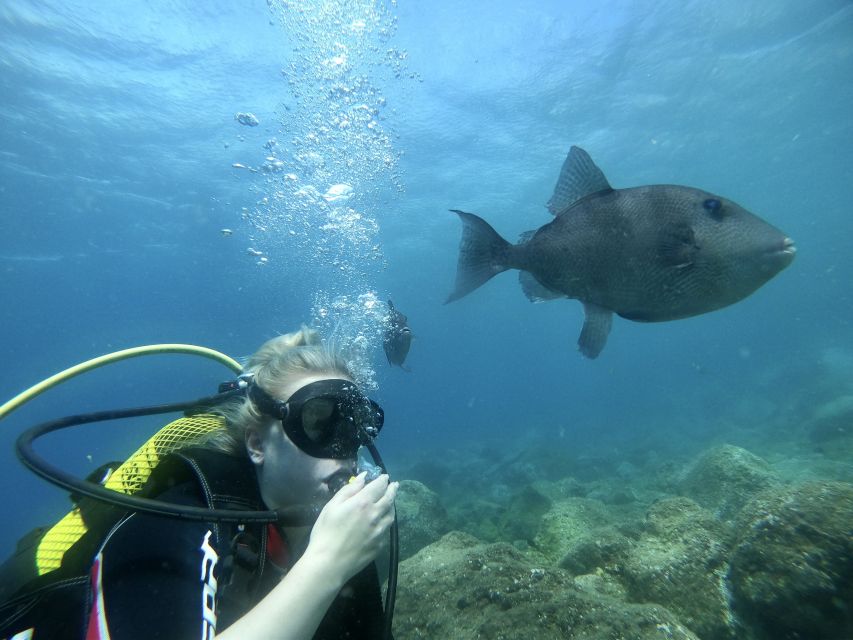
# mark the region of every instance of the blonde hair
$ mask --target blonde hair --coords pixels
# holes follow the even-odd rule
[[[274,398],[281,398],[283,389],[293,377],[322,373],[335,377],[354,378],[345,359],[333,346],[324,344],[318,332],[303,325],[299,331],[275,337],[264,343],[246,362],[242,373],[254,375],[254,382]],[[246,431],[250,429],[263,429],[271,419],[260,412],[248,396],[242,395],[215,408],[212,412],[225,418],[224,428],[213,432],[201,446],[233,454],[244,454]]]

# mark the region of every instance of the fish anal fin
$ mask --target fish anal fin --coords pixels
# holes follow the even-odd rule
[[[564,211],[579,200],[591,194],[606,191],[612,191],[611,187],[603,173],[595,164],[587,152],[579,147],[572,146],[563,164],[552,196],[546,205],[549,211],[555,216]]]
[[[604,348],[611,328],[613,314],[610,310],[592,303],[584,302],[585,321],[578,342],[579,349],[585,357],[592,359],[596,358]]]
[[[550,289],[541,283],[529,272],[523,270],[519,272],[519,281],[525,295],[531,302],[538,303],[560,298],[566,297],[563,293],[557,292]]]

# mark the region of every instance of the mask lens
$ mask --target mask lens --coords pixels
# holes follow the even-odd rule
[[[382,426],[383,418],[382,411],[377,404],[367,399],[362,399],[362,401],[351,404],[348,408],[351,422],[358,427],[359,435],[364,434],[374,439],[378,434]]]
[[[336,402],[333,398],[319,397],[307,400],[302,408],[301,415],[302,427],[307,437],[314,443],[323,444],[329,440],[334,432],[334,425],[336,410]]]
[[[362,395],[352,383],[336,379],[329,379],[308,384],[295,392],[287,402],[276,402],[266,396],[260,388],[255,389],[253,399],[264,413],[280,419],[285,432],[298,448],[309,455],[320,458],[345,459],[355,457],[360,446],[370,444],[382,427],[385,415],[379,405]]]

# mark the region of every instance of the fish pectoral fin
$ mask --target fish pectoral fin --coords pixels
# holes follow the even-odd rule
[[[572,146],[563,164],[552,196],[546,205],[549,211],[554,215],[558,215],[579,200],[593,193],[613,190],[601,170],[596,166],[587,152],[577,146]]]
[[[610,310],[592,303],[584,302],[585,321],[577,343],[582,354],[588,358],[593,359],[597,357],[604,348],[611,328],[613,314]]]
[[[663,262],[668,266],[678,269],[685,269],[693,264],[695,255],[699,249],[692,227],[686,224],[667,226],[662,230],[658,239],[658,254]]]
[[[525,295],[531,302],[538,303],[544,302],[555,299],[567,297],[563,294],[552,290],[541,283],[528,271],[519,271],[519,281]]]

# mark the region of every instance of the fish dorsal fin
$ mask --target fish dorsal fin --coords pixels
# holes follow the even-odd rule
[[[576,146],[572,146],[563,165],[553,194],[546,206],[551,213],[556,216],[582,198],[593,193],[612,190],[602,171],[596,166],[587,152]]]

